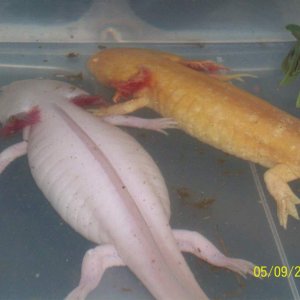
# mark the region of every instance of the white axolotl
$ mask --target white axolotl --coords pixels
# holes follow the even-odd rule
[[[94,249],[87,251],[83,261],[81,278],[78,286],[68,295],[67,299],[83,299],[98,285],[105,270],[113,266],[128,266],[147,288],[156,299],[169,300],[191,300],[208,299],[198,284],[183,257],[181,251],[190,252],[212,264],[230,269],[244,276],[248,273],[252,273],[253,264],[244,260],[226,257],[199,233],[185,230],[172,230],[169,225],[170,207],[168,192],[163,178],[157,166],[148,154],[135,139],[110,123],[137,126],[162,131],[166,128],[175,127],[171,120],[165,119],[146,120],[132,117],[115,116],[101,119],[90,114],[74,104],[90,98],[88,93],[67,83],[58,81],[37,79],[17,81],[1,88],[0,103],[0,118],[4,132],[8,133],[23,128],[23,141],[9,147],[0,154],[0,174],[9,163],[18,157],[27,154],[32,175],[38,186],[62,218],[84,237],[98,244]]]

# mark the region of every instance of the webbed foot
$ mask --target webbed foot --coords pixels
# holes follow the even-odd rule
[[[84,300],[90,292],[96,288],[100,281],[106,269],[110,267],[117,266],[125,266],[118,254],[115,248],[111,245],[102,245],[87,251],[84,257],[82,265],[81,276],[80,281],[77,287],[69,293],[65,300]]]
[[[269,192],[274,198],[277,204],[277,215],[281,226],[282,226],[286,229],[289,215],[299,220],[299,216],[295,205],[300,204],[300,199],[296,196],[287,183],[298,178],[299,176],[293,169],[286,165],[281,164],[274,167],[270,169],[264,174],[264,178]]]
[[[173,230],[174,235],[178,245],[181,251],[191,253],[203,260],[213,265],[220,267],[226,268],[241,275],[241,276],[246,277],[247,274],[253,275],[254,264],[248,261],[242,259],[232,258],[226,256],[222,253],[208,240],[204,236],[199,233],[185,230]]]

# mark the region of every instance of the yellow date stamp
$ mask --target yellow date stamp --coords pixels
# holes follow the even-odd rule
[[[282,265],[283,266],[277,265],[269,266],[259,265],[261,266],[256,265],[253,269],[253,276],[257,278],[288,278],[292,277],[296,278],[300,278],[300,265],[293,266],[289,267]]]

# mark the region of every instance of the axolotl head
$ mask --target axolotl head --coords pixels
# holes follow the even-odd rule
[[[31,125],[39,121],[39,109],[43,104],[65,101],[71,101],[80,106],[83,106],[96,101],[101,97],[95,97],[90,95],[85,91],[65,82],[53,80],[30,79],[28,80],[16,81],[0,89],[0,122],[4,127],[2,131],[2,135],[9,135],[29,125]]]
[[[44,103],[48,103],[62,101],[68,101],[73,98],[80,95],[86,95],[86,92],[68,83],[52,80],[30,79],[32,80],[26,80],[16,81],[8,85],[4,86],[0,89],[0,121],[3,125],[10,117],[31,111],[34,107],[38,107]]]

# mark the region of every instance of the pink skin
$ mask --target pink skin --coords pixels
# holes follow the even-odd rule
[[[63,219],[82,235],[99,245],[86,253],[83,261],[81,278],[78,286],[67,296],[67,300],[84,299],[98,285],[105,270],[113,266],[128,266],[143,283],[156,299],[208,299],[199,286],[187,265],[180,251],[190,252],[212,264],[230,269],[243,275],[252,274],[253,264],[244,260],[229,258],[220,253],[208,240],[198,233],[184,230],[172,230],[169,225],[170,207],[167,188],[158,168],[146,151],[131,136],[107,122],[129,126],[136,126],[161,131],[175,125],[169,119],[145,120],[118,117],[101,119],[91,115],[75,105],[70,100],[81,95],[87,96],[87,93],[66,83],[48,80],[26,80],[17,82],[3,88],[0,100],[0,121],[4,124],[8,117],[31,111],[33,107],[38,107],[39,117],[33,125],[31,121],[23,132],[24,141],[9,147],[0,154],[0,174],[15,158],[27,154],[29,163],[33,177],[43,193]]]

